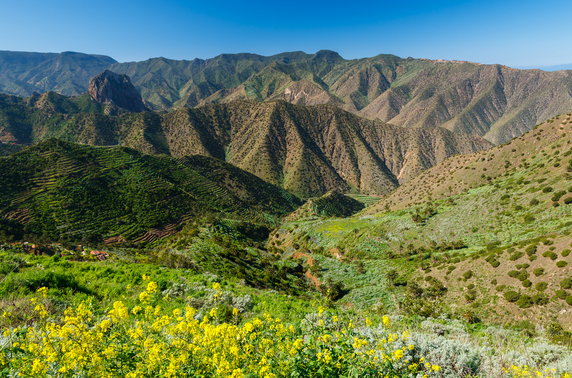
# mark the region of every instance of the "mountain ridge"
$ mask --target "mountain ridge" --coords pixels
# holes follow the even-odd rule
[[[0,141],[18,143],[33,143],[50,138],[59,138],[73,142],[95,145],[121,145],[137,149],[145,153],[171,155],[175,157],[198,154],[222,159],[267,181],[305,197],[319,195],[333,189],[378,194],[386,193],[415,176],[421,171],[455,154],[471,152],[491,147],[490,143],[481,138],[452,132],[441,128],[425,129],[410,129],[362,118],[331,105],[301,106],[282,101],[261,102],[237,100],[233,102],[178,109],[169,112],[109,113],[106,105],[95,102],[85,95],[69,99],[51,92],[26,99],[0,95]]]
[[[294,52],[265,56],[254,54],[222,54],[209,59],[178,60],[155,58],[140,62],[112,63],[103,68],[129,76],[150,108],[161,110],[202,105],[244,99],[263,101],[280,99],[297,104],[311,105],[328,103],[334,104],[363,117],[380,120],[401,126],[427,128],[442,126],[450,130],[480,135],[497,144],[503,143],[527,131],[539,122],[572,109],[572,71],[519,70],[504,66],[457,61],[402,58],[387,53],[368,58],[346,60],[334,51],[323,50],[312,54]],[[0,90],[10,93],[31,95],[31,89],[14,89],[14,67],[3,65],[0,51]],[[75,84],[61,93],[78,94],[86,90],[88,80],[86,77],[83,90]],[[52,77],[53,71],[43,73],[45,77]],[[59,89],[42,87],[38,90]]]

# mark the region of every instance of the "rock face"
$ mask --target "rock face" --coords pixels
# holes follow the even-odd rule
[[[148,110],[143,101],[140,94],[131,82],[130,78],[126,75],[122,74],[118,74],[108,70],[107,70],[91,79],[89,84],[88,91],[89,95],[97,102],[105,104],[113,104],[123,109],[133,112],[140,112]]]

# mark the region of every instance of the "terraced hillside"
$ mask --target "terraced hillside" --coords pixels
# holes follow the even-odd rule
[[[181,109],[165,113],[146,112],[135,114],[114,110],[110,115],[109,106],[96,103],[86,96],[68,98],[52,93],[26,99],[4,96],[0,101],[0,142],[32,143],[54,137],[74,142],[96,145],[123,145],[151,154],[168,154],[178,157],[196,154],[219,158],[250,172],[273,184],[281,186],[302,196],[320,195],[331,189],[377,194],[387,193],[401,183],[406,182],[422,171],[455,154],[473,152],[492,146],[482,138],[453,133],[444,129],[407,129],[361,118],[331,105],[305,106],[293,105],[283,101],[267,102],[238,101],[189,109]]]
[[[344,304],[361,307],[398,308],[407,313],[428,316],[446,314],[472,321],[478,320],[516,324],[534,324],[541,327],[563,327],[569,330],[572,324],[572,172],[572,114],[565,114],[549,120],[509,144],[471,155],[448,159],[399,188],[378,203],[349,218],[287,222],[274,233],[269,245],[287,256],[306,256],[316,261],[310,269],[320,282],[339,282],[348,292],[341,300]]]
[[[402,126],[428,128],[442,126],[450,130],[479,135],[495,143],[503,143],[526,132],[539,122],[572,109],[572,71],[549,72],[538,70],[520,70],[498,65],[487,65],[465,62],[404,58],[384,54],[369,58],[346,60],[334,51],[319,51],[313,55],[300,52],[288,52],[266,57],[253,54],[223,54],[211,59],[177,60],[155,58],[140,62],[116,63],[111,58],[71,53],[46,55],[29,53],[0,52],[0,91],[13,94],[31,95],[33,91],[58,91],[65,94],[77,94],[86,92],[90,71],[92,76],[106,69],[129,75],[148,105],[157,110],[233,101],[238,99],[262,101],[281,100],[303,105],[333,104],[362,116]],[[94,67],[102,67],[95,73]]]
[[[182,222],[211,214],[218,214],[239,219],[262,222],[268,222],[293,210],[300,204],[300,200],[288,193],[228,164],[204,157],[191,157],[176,159],[169,157],[154,157],[123,147],[106,148],[82,146],[56,140],[49,140],[0,159],[0,223],[4,236],[16,239],[85,242],[91,243],[112,242],[150,242],[169,235],[179,230]]]

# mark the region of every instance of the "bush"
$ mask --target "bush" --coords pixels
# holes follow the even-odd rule
[[[529,273],[525,270],[512,270],[508,272],[508,276],[517,279],[521,281],[528,279],[529,275]]]
[[[540,267],[539,268],[535,268],[533,271],[533,274],[537,277],[538,277],[544,274],[545,272],[544,268]]]
[[[532,302],[536,305],[545,305],[549,303],[549,297],[542,293],[540,293],[533,295],[531,298]]]
[[[548,284],[545,282],[539,282],[535,285],[535,289],[539,291],[545,291],[547,288]]]
[[[560,286],[564,289],[572,289],[572,279],[570,278],[565,278],[567,279],[563,279],[560,283]]]
[[[522,281],[522,285],[527,288],[532,286],[532,282],[530,280],[526,279],[527,280]]]
[[[518,301],[520,297],[520,295],[518,292],[514,291],[508,291],[504,293],[504,298],[509,302],[513,303]]]
[[[555,297],[562,300],[566,299],[566,298],[568,294],[565,290],[559,289],[555,291]]]
[[[524,252],[518,251],[514,253],[508,258],[512,261],[515,261],[522,257],[525,254],[523,253]]]
[[[570,249],[565,249],[561,251],[561,255],[562,257],[566,257],[570,255],[571,251]]]
[[[517,305],[521,308],[529,308],[534,304],[532,299],[533,298],[527,295],[521,295],[517,301],[516,302]]]
[[[537,205],[541,202],[537,199],[535,198],[530,201],[530,205],[533,206]]]
[[[563,260],[559,260],[561,261],[556,262],[556,266],[560,268],[562,268],[568,265],[569,264],[565,261]]]
[[[572,202],[572,196],[567,196],[569,197],[564,198],[563,202],[566,204],[571,204]]]
[[[466,281],[467,280],[473,277],[474,274],[472,270],[469,270],[464,273],[463,272],[463,277]]]
[[[558,257],[559,256],[555,253],[551,251],[547,251],[542,254],[543,258],[544,257],[550,258],[552,260],[556,260]]]

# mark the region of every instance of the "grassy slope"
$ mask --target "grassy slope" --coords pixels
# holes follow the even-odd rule
[[[462,316],[471,313],[483,319],[501,322],[530,321],[544,325],[556,319],[563,325],[572,325],[572,308],[561,298],[572,297],[572,291],[561,287],[561,281],[572,277],[572,256],[565,251],[570,248],[572,220],[572,192],[571,170],[572,146],[570,115],[564,115],[551,120],[511,143],[479,154],[452,158],[423,174],[359,215],[345,219],[287,223],[276,232],[270,244],[287,252],[302,250],[317,260],[319,267],[314,269],[323,281],[329,277],[344,283],[350,291],[341,301],[357,306],[393,306],[400,303],[403,309],[428,314],[446,311]],[[426,300],[426,307],[408,308],[402,299],[413,294]],[[526,297],[513,304],[505,299],[505,292],[514,291]],[[519,276],[524,279],[527,274],[531,284],[508,276],[510,270],[526,271]],[[547,289],[536,290],[536,283],[547,282]],[[541,267],[545,273],[537,277],[532,272]],[[417,282],[423,291],[418,292],[413,282]]]
[[[188,158],[179,160],[168,157],[151,157],[126,148],[99,148],[76,145],[54,140],[48,141],[0,159],[0,204],[3,220],[24,234],[53,240],[88,241],[96,242],[113,237],[139,242],[150,241],[173,232],[185,218],[213,213],[220,213],[244,219],[266,222],[293,210],[300,201],[290,194],[230,165],[207,158]]]

